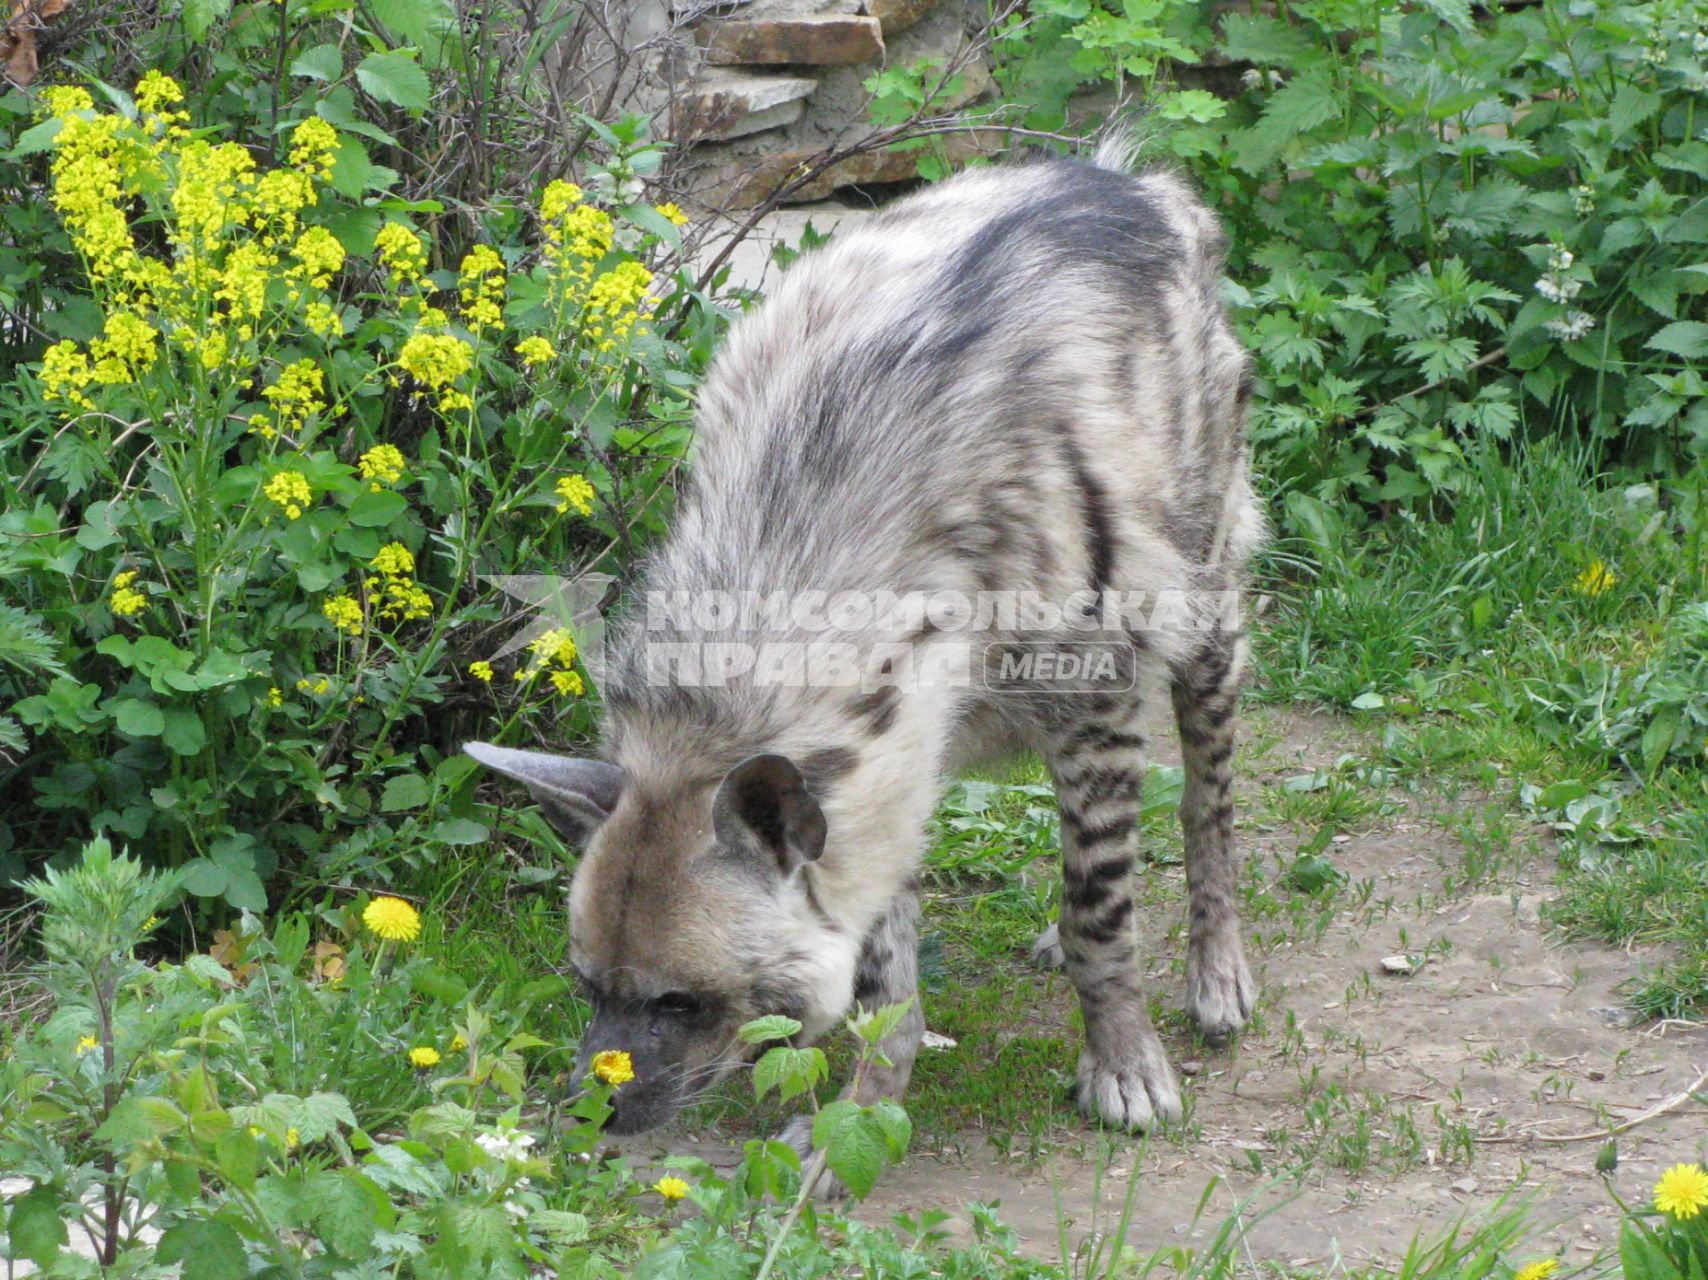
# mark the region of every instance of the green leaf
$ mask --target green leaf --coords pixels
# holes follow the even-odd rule
[[[363,527],[378,527],[386,525],[403,513],[408,504],[401,494],[388,490],[375,491],[369,490],[361,493],[351,504],[348,517],[352,524]]]
[[[368,11],[392,33],[401,43],[418,45],[447,17],[445,6],[437,0],[369,0]]]
[[[317,1092],[301,1100],[296,1110],[294,1125],[299,1131],[300,1140],[305,1143],[316,1141],[336,1132],[340,1124],[353,1130],[358,1125],[347,1100],[341,1093]]]
[[[248,1274],[248,1266],[241,1240],[232,1226],[217,1218],[192,1218],[168,1228],[161,1236],[156,1246],[156,1261],[165,1265],[182,1264],[182,1280],[227,1280]]]
[[[425,779],[415,774],[402,774],[389,779],[383,790],[380,803],[381,811],[388,813],[421,807],[428,802],[430,791]]]
[[[590,1230],[590,1222],[586,1215],[577,1212],[560,1210],[538,1210],[529,1215],[529,1225],[543,1231],[559,1244],[575,1244],[587,1238]]]
[[[483,824],[466,818],[452,818],[439,822],[428,834],[429,839],[457,846],[475,845],[485,842],[490,836],[489,828]]]
[[[135,737],[156,737],[162,734],[166,726],[165,712],[156,703],[142,699],[132,697],[121,699],[112,705],[116,726],[122,732]]]
[[[797,1020],[781,1015],[771,1015],[753,1020],[743,1025],[737,1033],[744,1043],[756,1045],[776,1040],[786,1040],[802,1030],[802,1024]]]
[[[207,744],[206,732],[200,714],[193,710],[183,707],[170,707],[165,710],[164,717],[165,722],[160,736],[167,746],[175,753],[182,756],[193,756],[200,753]]]
[[[1662,328],[1651,337],[1645,345],[1649,348],[1669,352],[1687,359],[1697,359],[1708,357],[1708,323],[1696,321],[1678,321]]]
[[[208,858],[196,858],[185,864],[182,884],[187,891],[198,897],[222,897],[231,881],[231,874],[228,868]]]
[[[1668,705],[1658,711],[1646,727],[1642,736],[1641,749],[1643,765],[1646,773],[1651,776],[1655,774],[1670,752],[1680,724],[1681,710],[1677,705]]]
[[[786,1102],[814,1087],[828,1077],[828,1064],[823,1051],[813,1047],[801,1048],[778,1046],[767,1051],[755,1066],[754,1083],[756,1098],[762,1098],[773,1089],[778,1089],[780,1100]]]
[[[1637,126],[1660,110],[1662,103],[1661,95],[1640,89],[1634,84],[1627,82],[1620,87],[1608,109],[1608,123],[1613,141],[1618,142],[1632,132]]]
[[[342,76],[344,68],[343,53],[335,43],[322,43],[303,51],[293,62],[289,71],[292,76],[327,82],[334,81]]]
[[[813,1145],[826,1151],[828,1166],[857,1199],[864,1199],[873,1188],[886,1163],[890,1146],[884,1125],[866,1109],[845,1100],[837,1100],[818,1114],[813,1127]]]
[[[60,1211],[60,1196],[51,1186],[36,1186],[13,1204],[10,1217],[9,1236],[9,1251],[11,1257],[26,1259],[45,1269],[56,1259],[70,1237]]]
[[[194,44],[202,43],[215,22],[225,18],[231,11],[231,0],[183,0],[182,15],[186,33]]]
[[[408,52],[394,51],[386,53],[369,55],[356,67],[356,76],[363,89],[376,100],[394,104],[413,111],[424,111],[430,102],[430,87],[427,75]]]
[[[126,1146],[164,1136],[182,1128],[188,1118],[178,1106],[165,1098],[132,1096],[121,1100],[96,1132],[96,1138],[122,1146]]]

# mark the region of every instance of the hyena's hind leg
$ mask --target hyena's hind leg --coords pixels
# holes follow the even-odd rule
[[[1147,1129],[1158,1119],[1177,1120],[1182,1112],[1178,1086],[1150,1019],[1139,969],[1133,890],[1144,761],[1138,697],[1098,699],[1077,726],[1064,733],[1047,754],[1061,811],[1063,890],[1057,933],[1064,966],[1080,997],[1087,1039],[1078,1067],[1078,1101],[1083,1111],[1126,1129]]]
[[[1171,691],[1184,759],[1184,789],[1180,808],[1190,906],[1187,993],[1188,1009],[1203,1036],[1218,1041],[1247,1024],[1257,994],[1244,954],[1237,909],[1238,862],[1233,839],[1232,760],[1234,749],[1235,713],[1247,645],[1243,634],[1217,630],[1195,657],[1175,670]]]

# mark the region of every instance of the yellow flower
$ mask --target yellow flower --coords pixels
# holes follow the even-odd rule
[[[529,646],[539,663],[543,665],[554,661],[567,668],[574,662],[578,650],[572,633],[567,628],[554,628],[537,637]]]
[[[138,571],[130,570],[116,575],[113,581],[113,589],[110,601],[110,608],[115,615],[122,617],[132,617],[147,608],[149,602],[146,596],[131,586],[138,575]]]
[[[312,490],[305,476],[300,472],[292,470],[278,472],[263,485],[263,494],[280,507],[290,520],[298,519],[313,500]]]
[[[535,335],[523,339],[515,345],[514,350],[522,359],[525,366],[532,367],[545,363],[557,357],[557,352],[549,340],[542,336]]]
[[[1560,1264],[1558,1259],[1549,1258],[1528,1264],[1517,1271],[1514,1280],[1545,1280],[1557,1270]]]
[[[340,594],[326,600],[322,607],[323,614],[338,631],[354,636],[362,634],[364,617],[361,603],[348,594]]]
[[[135,312],[119,311],[107,317],[102,337],[90,342],[90,353],[94,358],[93,378],[97,382],[109,385],[120,385],[132,382],[136,372],[145,371],[154,365],[157,355],[157,331]]]
[[[291,252],[299,265],[296,271],[313,286],[323,289],[329,286],[333,277],[344,265],[346,256],[342,243],[325,227],[313,226],[306,229],[297,237]]]
[[[324,377],[318,366],[310,358],[294,362],[283,369],[274,384],[264,389],[261,394],[273,407],[277,415],[277,423],[269,423],[275,430],[290,431],[300,430],[310,416],[325,411],[327,406],[323,398]]]
[[[652,273],[637,262],[624,262],[595,279],[589,289],[581,325],[583,334],[598,343],[600,351],[610,351],[631,334],[639,320],[651,314],[655,304],[646,292],[652,281]]]
[[[429,1046],[419,1046],[409,1049],[408,1056],[411,1064],[418,1069],[428,1069],[438,1064],[441,1059],[440,1053],[435,1049]]]
[[[363,479],[388,484],[396,483],[404,473],[407,462],[398,447],[388,444],[381,444],[373,447],[362,454],[358,461],[358,472]]]
[[[635,1078],[631,1055],[625,1051],[606,1050],[595,1054],[591,1062],[591,1070],[595,1077],[602,1082],[616,1087]]]
[[[44,353],[40,373],[44,394],[48,400],[60,400],[77,408],[92,410],[96,407],[83,390],[94,380],[95,375],[87,357],[73,341],[65,340],[50,346]]]
[[[433,605],[429,594],[409,577],[370,577],[364,584],[367,590],[376,595],[376,617],[386,621],[409,621],[431,617]]]
[[[76,1056],[80,1057],[89,1052],[99,1048],[99,1042],[94,1035],[86,1035],[79,1038],[76,1044]]]
[[[438,392],[438,407],[445,414],[472,407],[472,400],[467,394],[453,389],[452,384],[473,369],[474,352],[468,343],[451,334],[418,332],[406,341],[398,356],[398,365],[424,386]]]
[[[552,683],[559,693],[564,696],[581,696],[585,690],[580,674],[573,671],[552,671],[550,678]]]
[[[402,544],[394,541],[383,546],[372,560],[371,565],[385,575],[403,577],[413,574],[415,567],[415,561],[411,552]]]
[[[381,263],[387,268],[394,287],[409,281],[426,288],[429,283],[423,279],[426,267],[426,243],[420,236],[405,224],[398,222],[386,222],[376,235],[375,248]]]
[[[300,1144],[300,1137],[299,1130],[294,1127],[288,1127],[285,1133],[285,1145],[287,1150],[295,1150]]]
[[[1604,563],[1601,559],[1597,558],[1575,579],[1574,588],[1579,594],[1591,597],[1599,596],[1611,588],[1618,581],[1617,576]]]
[[[279,709],[283,704],[283,693],[277,686],[269,688],[265,701],[266,705],[272,709]]]
[[[690,1190],[690,1186],[684,1179],[671,1175],[667,1175],[653,1184],[653,1190],[669,1201],[678,1201],[685,1197]]]
[[[417,937],[421,929],[420,915],[410,903],[396,897],[382,896],[372,900],[363,912],[363,920],[368,929],[384,940],[408,942]]]
[[[324,676],[312,680],[305,677],[298,680],[296,687],[299,691],[320,695],[326,694],[330,688],[330,683]]]
[[[543,221],[557,221],[583,200],[583,190],[576,184],[562,180],[553,180],[542,192],[540,212]],[[85,93],[85,109],[93,104],[88,102]]]
[[[327,181],[332,177],[332,166],[339,143],[339,135],[332,125],[317,117],[310,117],[298,124],[292,132],[292,145],[289,154],[290,164]]]
[[[675,226],[680,227],[688,223],[689,219],[683,210],[672,201],[655,206],[655,211]]]
[[[476,334],[484,327],[502,327],[502,304],[506,290],[504,262],[490,246],[478,245],[464,257],[459,274],[459,293],[463,314]]]
[[[477,660],[469,665],[468,670],[471,675],[482,682],[490,683],[493,678],[494,670],[489,662],[482,660]]]
[[[1708,1174],[1700,1165],[1679,1163],[1666,1170],[1654,1188],[1654,1201],[1657,1208],[1675,1218],[1682,1220],[1694,1218],[1708,1206]]]
[[[592,515],[592,506],[595,490],[589,481],[579,474],[573,474],[561,478],[557,481],[554,490],[560,500],[557,505],[557,512],[566,513],[572,505],[583,517]]]
[[[454,1052],[459,1052],[464,1051],[467,1047],[467,1043],[462,1034],[460,1032],[455,1034],[449,1045],[449,1051]]]
[[[59,119],[93,110],[93,101],[89,93],[83,88],[74,86],[54,86],[42,90],[39,96],[40,104],[47,108],[47,115],[51,118]]]
[[[320,337],[329,339],[343,336],[343,322],[341,314],[336,307],[322,301],[311,301],[305,309],[304,318],[305,326],[313,333]]]

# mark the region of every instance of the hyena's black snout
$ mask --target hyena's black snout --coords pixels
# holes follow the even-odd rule
[[[617,1135],[642,1133],[668,1122],[682,1107],[684,1072],[679,1056],[668,1051],[670,1047],[658,1044],[655,1036],[631,1034],[632,1029],[624,1026],[602,1026],[597,1018],[585,1033],[572,1079],[577,1090],[585,1083],[602,1083],[610,1086],[610,1114],[603,1126],[606,1132]]]

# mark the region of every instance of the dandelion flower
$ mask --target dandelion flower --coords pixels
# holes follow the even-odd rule
[[[477,660],[469,665],[468,670],[473,677],[485,683],[490,683],[494,675],[494,670],[490,663],[484,660]]]
[[[1617,575],[1610,570],[1601,559],[1597,558],[1574,580],[1574,589],[1578,594],[1594,598],[1604,593],[1613,587],[1617,581]]]
[[[1545,1280],[1557,1270],[1560,1264],[1558,1259],[1549,1258],[1530,1263],[1517,1271],[1514,1280]]]
[[[440,1053],[435,1049],[429,1046],[415,1046],[408,1051],[408,1057],[412,1065],[419,1069],[428,1069],[438,1064],[441,1059]]]
[[[667,202],[655,206],[655,211],[675,226],[680,227],[687,224],[689,219],[686,213],[674,202]]]
[[[592,1059],[591,1070],[595,1077],[602,1082],[616,1087],[635,1078],[631,1055],[625,1051],[607,1050],[595,1054]]]
[[[1679,1163],[1666,1170],[1654,1188],[1654,1201],[1657,1208],[1675,1218],[1682,1220],[1694,1218],[1708,1207],[1708,1174],[1700,1165]]]
[[[419,914],[411,904],[396,897],[384,896],[372,900],[363,912],[363,920],[367,928],[383,940],[409,942],[417,937],[421,926]]]
[[[80,1057],[89,1052],[99,1048],[99,1042],[94,1035],[86,1035],[79,1038],[76,1045],[76,1056]]]
[[[688,1194],[690,1187],[686,1181],[678,1177],[672,1175],[661,1178],[653,1186],[653,1190],[666,1199],[673,1202],[680,1200]]]

